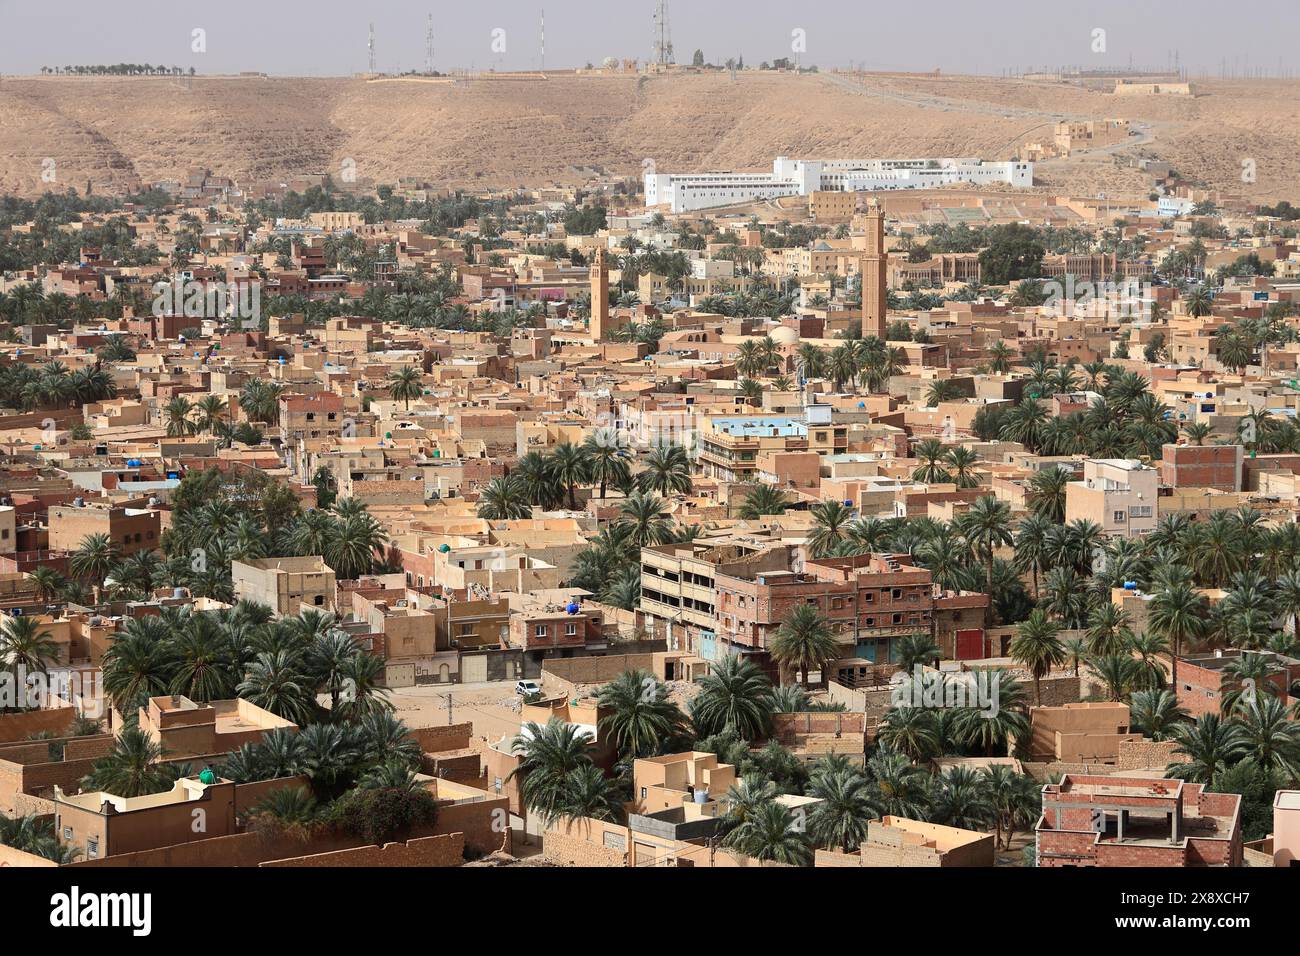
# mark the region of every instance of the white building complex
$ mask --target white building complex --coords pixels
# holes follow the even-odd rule
[[[693,174],[647,174],[645,178],[646,207],[668,205],[674,213],[821,191],[874,191],[929,188],[954,183],[986,184],[1005,183],[1018,187],[1033,186],[1033,164],[1026,161],[988,162],[972,158],[868,160],[796,160],[777,156],[771,173],[714,172]]]

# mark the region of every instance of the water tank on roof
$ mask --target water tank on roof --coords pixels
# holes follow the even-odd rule
[[[439,544],[438,551],[445,554],[450,552],[450,547],[447,543]]]
[[[1123,585],[1123,589],[1127,591],[1137,591],[1137,583],[1133,581],[1126,581]]]
[[[853,503],[851,499],[845,499],[843,503],[845,507],[852,507]]]
[[[77,508],[82,508],[85,504],[84,498],[80,496],[76,496],[73,500],[73,506]]]
[[[575,602],[571,602],[566,606],[566,610],[568,614],[576,614],[580,611],[580,606]]]

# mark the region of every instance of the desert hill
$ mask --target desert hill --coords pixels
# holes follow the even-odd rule
[[[7,77],[0,80],[0,191],[34,195],[52,187],[41,179],[43,159],[54,159],[58,187],[83,189],[89,179],[97,192],[124,191],[201,166],[244,182],[274,180],[305,172],[334,174],[351,158],[360,180],[382,183],[413,175],[440,185],[498,188],[584,180],[593,165],[620,175],[638,175],[646,158],[663,171],[769,167],[773,156],[854,157],[957,155],[1009,158],[1016,142],[1050,136],[1053,119],[1122,117],[1149,125],[1150,141],[1124,147],[1171,161],[1181,173],[1228,192],[1268,200],[1300,198],[1300,114],[1298,81],[1204,81],[1197,97],[1107,95],[1054,83],[975,77],[870,77],[745,73],[734,82],[726,75],[688,73],[659,76],[580,76],[553,74],[544,79],[497,77],[456,82],[357,78],[170,77]],[[1037,172],[1045,189],[1139,195],[1147,190],[1145,177],[1102,154],[1044,163]],[[1255,159],[1256,183],[1240,181],[1244,158]]]

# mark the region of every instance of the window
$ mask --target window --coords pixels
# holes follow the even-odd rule
[[[1113,512],[1113,521],[1116,523],[1124,523],[1126,519],[1126,513],[1121,510]]]
[[[503,786],[503,781],[501,777],[494,777],[494,789],[498,794],[502,792]]]
[[[539,624],[535,626],[535,637],[546,637],[548,632],[547,624]]]
[[[576,636],[577,632],[577,627],[575,623],[567,623],[565,626],[565,636]]]
[[[99,844],[98,838],[90,838],[87,842],[87,858],[90,859],[96,858],[98,854]]]
[[[324,602],[324,595],[318,594],[313,597],[313,604],[316,606],[323,606]]]
[[[71,827],[63,827],[63,837],[65,841],[70,841],[73,837],[73,832]]]

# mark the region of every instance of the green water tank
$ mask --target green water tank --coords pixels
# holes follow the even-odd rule
[[[211,768],[205,768],[199,775],[200,782],[206,785],[216,784],[217,778]]]

